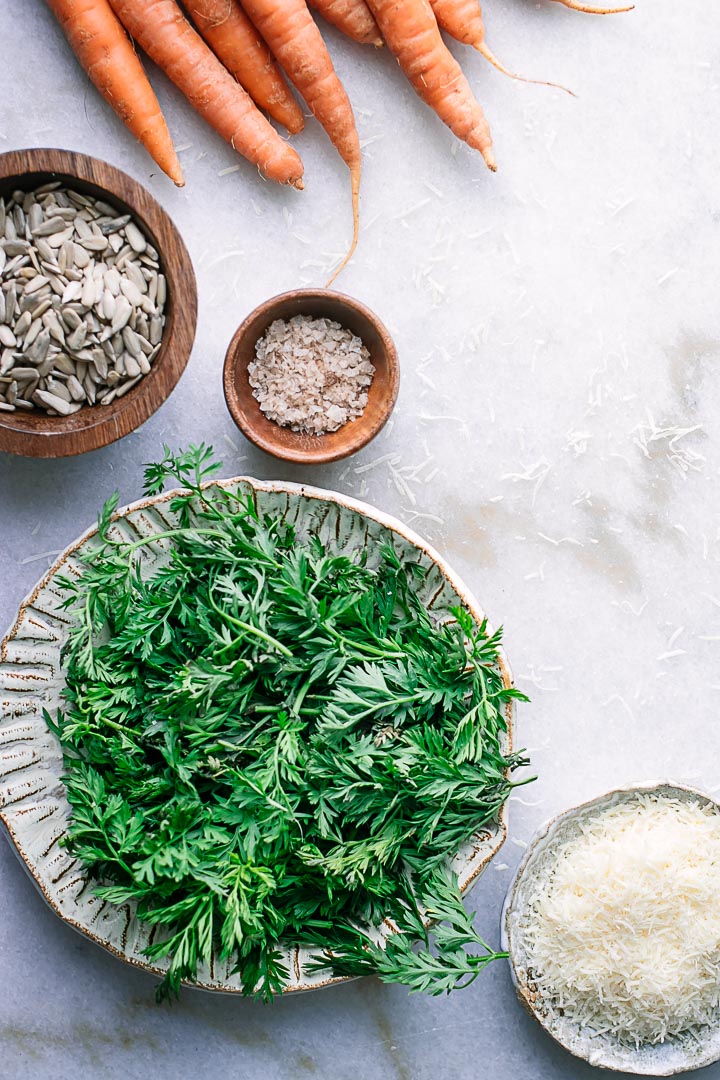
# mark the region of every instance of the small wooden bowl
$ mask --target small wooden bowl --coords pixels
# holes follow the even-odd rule
[[[229,345],[224,365],[224,391],[228,408],[235,423],[244,435],[259,448],[282,460],[304,464],[317,464],[335,461],[355,453],[370,442],[385,425],[396,403],[399,387],[399,366],[396,348],[387,329],[371,310],[348,296],[324,289],[290,291],[267,300],[253,311],[240,326]],[[368,403],[362,415],[334,432],[319,436],[297,433],[270,420],[261,412],[248,381],[248,366],[255,357],[255,346],[274,320],[290,318],[299,314],[332,319],[359,337],[369,351],[375,372],[368,394]]]
[[[132,213],[159,254],[161,268],[167,280],[166,322],[161,347],[150,371],[131,391],[110,405],[87,406],[67,417],[52,417],[40,412],[0,412],[0,451],[40,458],[53,458],[76,455],[105,446],[130,433],[147,420],[170,395],[186,366],[193,345],[197,315],[197,289],[190,256],[174,224],[159,204],[140,184],[113,166],[88,156],[57,149],[32,149],[0,154],[0,196],[8,196],[13,190],[30,190],[47,183],[59,180],[81,193],[105,200],[118,207],[119,213]]]

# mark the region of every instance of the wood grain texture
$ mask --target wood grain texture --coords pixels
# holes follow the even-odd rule
[[[381,430],[391,415],[399,392],[400,371],[396,347],[386,327],[370,309],[348,296],[325,289],[291,291],[272,298],[257,307],[242,323],[229,345],[224,365],[224,389],[226,401],[233,420],[244,435],[259,448],[282,460],[307,464],[327,463],[349,456],[368,444]],[[288,319],[299,314],[332,319],[358,336],[368,349],[375,372],[368,396],[368,404],[360,417],[343,425],[338,431],[319,436],[302,434],[280,426],[263,415],[248,382],[248,365],[254,359],[256,343],[275,319]]]
[[[170,217],[142,185],[118,169],[92,157],[58,149],[30,149],[0,154],[0,196],[6,196],[15,190],[29,190],[58,179],[74,190],[105,200],[117,206],[120,213],[132,213],[159,253],[161,268],[167,279],[166,323],[161,347],[150,372],[128,393],[108,406],[87,406],[67,417],[51,417],[39,412],[0,413],[0,451],[32,457],[53,458],[76,455],[105,446],[130,433],[147,420],[165,401],[180,379],[191,353],[197,320],[197,287],[189,253]]]

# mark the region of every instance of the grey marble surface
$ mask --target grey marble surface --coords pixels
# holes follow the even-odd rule
[[[41,0],[0,0],[0,150],[32,145],[64,146],[104,157],[144,182],[172,214],[190,248],[199,280],[200,314],[194,357],[174,396],[142,430],[108,449],[63,462],[0,459],[0,623],[9,625],[19,602],[58,552],[92,521],[99,503],[116,487],[125,503],[140,495],[142,467],[166,443],[212,440],[230,473],[302,480],[360,496],[415,526],[451,560],[497,623],[502,623],[518,683],[533,699],[519,714],[519,742],[530,747],[539,779],[511,804],[511,837],[468,901],[493,941],[505,890],[529,836],[552,813],[625,781],[669,776],[720,791],[720,505],[718,252],[719,246],[720,15],[713,3],[642,0],[632,14],[602,19],[571,12],[548,0],[487,0],[488,42],[509,66],[569,84],[580,96],[509,82],[467,51],[462,59],[492,122],[500,170],[495,177],[420,106],[387,56],[370,54],[328,35],[355,106],[366,160],[360,251],[338,284],[377,309],[397,339],[404,376],[395,418],[375,443],[349,462],[312,470],[285,467],[251,448],[233,427],[222,400],[220,373],[225,346],[239,321],[261,298],[302,283],[317,285],[348,239],[347,176],[313,122],[297,143],[307,164],[304,194],[273,189],[206,130],[157,71],[152,74],[185,164],[188,186],[179,192],[163,179],[88,86]],[[271,1008],[190,991],[172,1010],[154,1006],[152,979],[127,968],[65,927],[44,905],[4,840],[0,845],[0,1076],[5,1080],[211,1077],[435,1080],[439,1077],[583,1080],[594,1072],[560,1051],[516,1006],[505,966],[497,965],[469,989],[443,1000],[423,999],[369,980],[281,1002]]]

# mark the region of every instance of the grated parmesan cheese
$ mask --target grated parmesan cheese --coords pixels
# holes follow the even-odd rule
[[[720,813],[710,805],[656,794],[640,794],[585,817],[580,835],[556,843],[549,855],[545,875],[538,878],[523,928],[529,977],[542,1009],[632,1045],[662,1043],[669,1037],[694,1034],[720,1017]]]

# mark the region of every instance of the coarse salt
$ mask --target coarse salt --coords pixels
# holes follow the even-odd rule
[[[301,433],[320,435],[337,430],[350,420],[358,419],[366,407],[374,370],[368,351],[360,339],[338,323],[324,318],[297,315],[289,320],[275,320],[256,344],[254,361],[248,365],[249,382],[262,413],[275,423]]]

